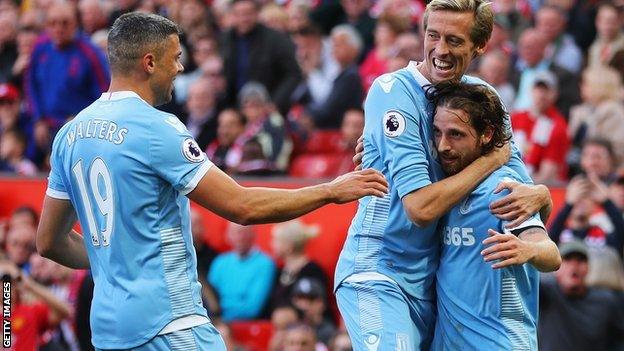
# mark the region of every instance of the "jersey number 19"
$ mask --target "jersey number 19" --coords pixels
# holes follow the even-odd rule
[[[86,179],[83,172],[83,165],[81,159],[73,166],[72,170],[76,178],[88,224],[88,229],[94,246],[100,246],[100,236],[103,247],[110,245],[110,237],[113,229],[114,209],[114,203],[111,178],[108,168],[104,161],[100,158],[95,158],[89,168],[89,178]],[[98,209],[101,215],[105,217],[105,227],[99,232],[92,204],[90,199],[89,192],[91,193],[97,204]],[[100,178],[102,180],[105,196],[102,196],[98,184]]]

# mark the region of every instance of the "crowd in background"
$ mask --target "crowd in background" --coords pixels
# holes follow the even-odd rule
[[[184,71],[174,82],[173,100],[160,108],[179,117],[214,163],[230,174],[259,176],[286,175],[315,178],[336,176],[351,169],[354,147],[365,123],[361,104],[375,78],[423,59],[421,18],[426,4],[419,0],[107,0],[54,1],[50,0],[0,0],[0,171],[27,176],[48,173],[51,142],[61,126],[106,91],[111,77],[106,60],[107,30],[122,13],[136,10],[161,14],[180,24]],[[590,344],[596,350],[617,348],[614,335],[624,335],[624,270],[621,259],[624,252],[624,100],[624,1],[558,0],[492,0],[497,19],[485,54],[475,60],[469,71],[495,87],[510,113],[514,137],[535,182],[566,187],[565,205],[553,218],[548,232],[557,243],[583,243],[565,254],[562,269],[544,281],[540,343],[549,346],[549,334],[567,340],[578,349]],[[205,302],[233,351],[239,349],[229,337],[228,323],[237,320],[268,318],[274,324],[270,350],[348,350],[350,346],[334,311],[329,277],[303,253],[306,243],[317,231],[296,221],[275,227],[272,257],[254,248],[254,227],[229,226],[227,234],[234,251],[218,254],[204,243],[201,216],[193,215],[193,229]],[[37,213],[21,207],[0,228],[0,238],[5,248],[4,272],[23,272],[17,302],[25,322],[18,342],[45,345],[47,350],[88,350],[88,314],[92,283],[89,273],[68,270],[33,253]],[[597,316],[595,306],[606,306],[606,312]],[[578,305],[588,310],[579,317]]]

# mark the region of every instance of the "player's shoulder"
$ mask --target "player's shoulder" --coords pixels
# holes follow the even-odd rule
[[[479,77],[470,75],[465,75],[461,78],[464,83],[476,85],[482,85],[486,86],[494,91],[495,91],[494,87],[492,86],[487,82]]]
[[[402,95],[407,94],[411,95],[414,89],[410,89],[415,82],[410,71],[406,67],[398,70],[381,75],[374,80],[369,91],[369,96],[378,96],[383,99],[387,98],[390,95]]]
[[[505,165],[496,170],[485,179],[477,188],[478,191],[487,194],[492,194],[500,182],[509,182],[524,183],[521,176],[515,171],[511,168]]]

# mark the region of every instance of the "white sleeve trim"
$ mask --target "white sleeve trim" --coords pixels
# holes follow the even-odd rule
[[[505,230],[511,232],[520,231],[525,228],[534,227],[539,227],[545,230],[545,227],[543,223],[540,219],[533,217],[530,218],[516,227],[507,229]]]
[[[69,200],[70,198],[67,192],[65,192],[57,190],[52,189],[48,187],[46,191],[46,195],[53,198],[58,199],[65,200]]]
[[[186,195],[194,190],[197,185],[199,182],[208,171],[214,164],[206,158],[206,159],[199,168],[193,177],[186,186],[181,190],[181,194]]]

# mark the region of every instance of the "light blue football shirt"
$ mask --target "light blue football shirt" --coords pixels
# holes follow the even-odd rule
[[[505,223],[490,213],[489,203],[505,196],[507,192],[493,194],[496,187],[502,180],[522,182],[521,177],[509,167],[504,166],[493,173],[459,204],[452,209],[440,223],[441,259],[437,275],[437,294],[438,316],[432,350],[537,350],[537,333],[539,273],[531,264],[516,265],[496,270],[491,268],[492,263],[485,262],[480,252],[486,247],[481,242],[488,237],[488,229],[493,229],[503,234]],[[544,227],[538,215],[536,215],[512,231],[517,234],[531,227]]]
[[[207,316],[201,300],[200,285],[197,280],[196,259],[190,229],[189,199],[184,195],[193,190],[212,165],[181,122],[174,116],[155,109],[133,92],[107,93],[81,112],[58,132],[53,144],[47,194],[51,197],[70,200],[77,213],[82,229],[95,284],[91,315],[92,340],[95,347],[105,349],[124,349],[137,346],[153,338],[165,325],[181,317],[196,315]]]
[[[432,107],[426,97],[423,87],[430,83],[416,68],[416,62],[411,62],[406,68],[382,76],[376,79],[370,89],[364,105],[365,115],[363,168],[373,168],[382,172],[389,183],[390,191],[384,198],[368,197],[360,199],[357,213],[352,222],[336,268],[335,279],[335,289],[348,277],[354,274],[369,272],[376,272],[391,278],[408,294],[419,299],[434,300],[434,282],[439,260],[439,238],[436,233],[437,221],[424,228],[417,227],[408,217],[401,200],[404,196],[443,178],[443,174],[437,158],[433,135]],[[522,175],[525,180],[530,181],[518,150],[515,146],[509,165]],[[462,80],[469,83],[487,85],[483,80],[465,75]]]

